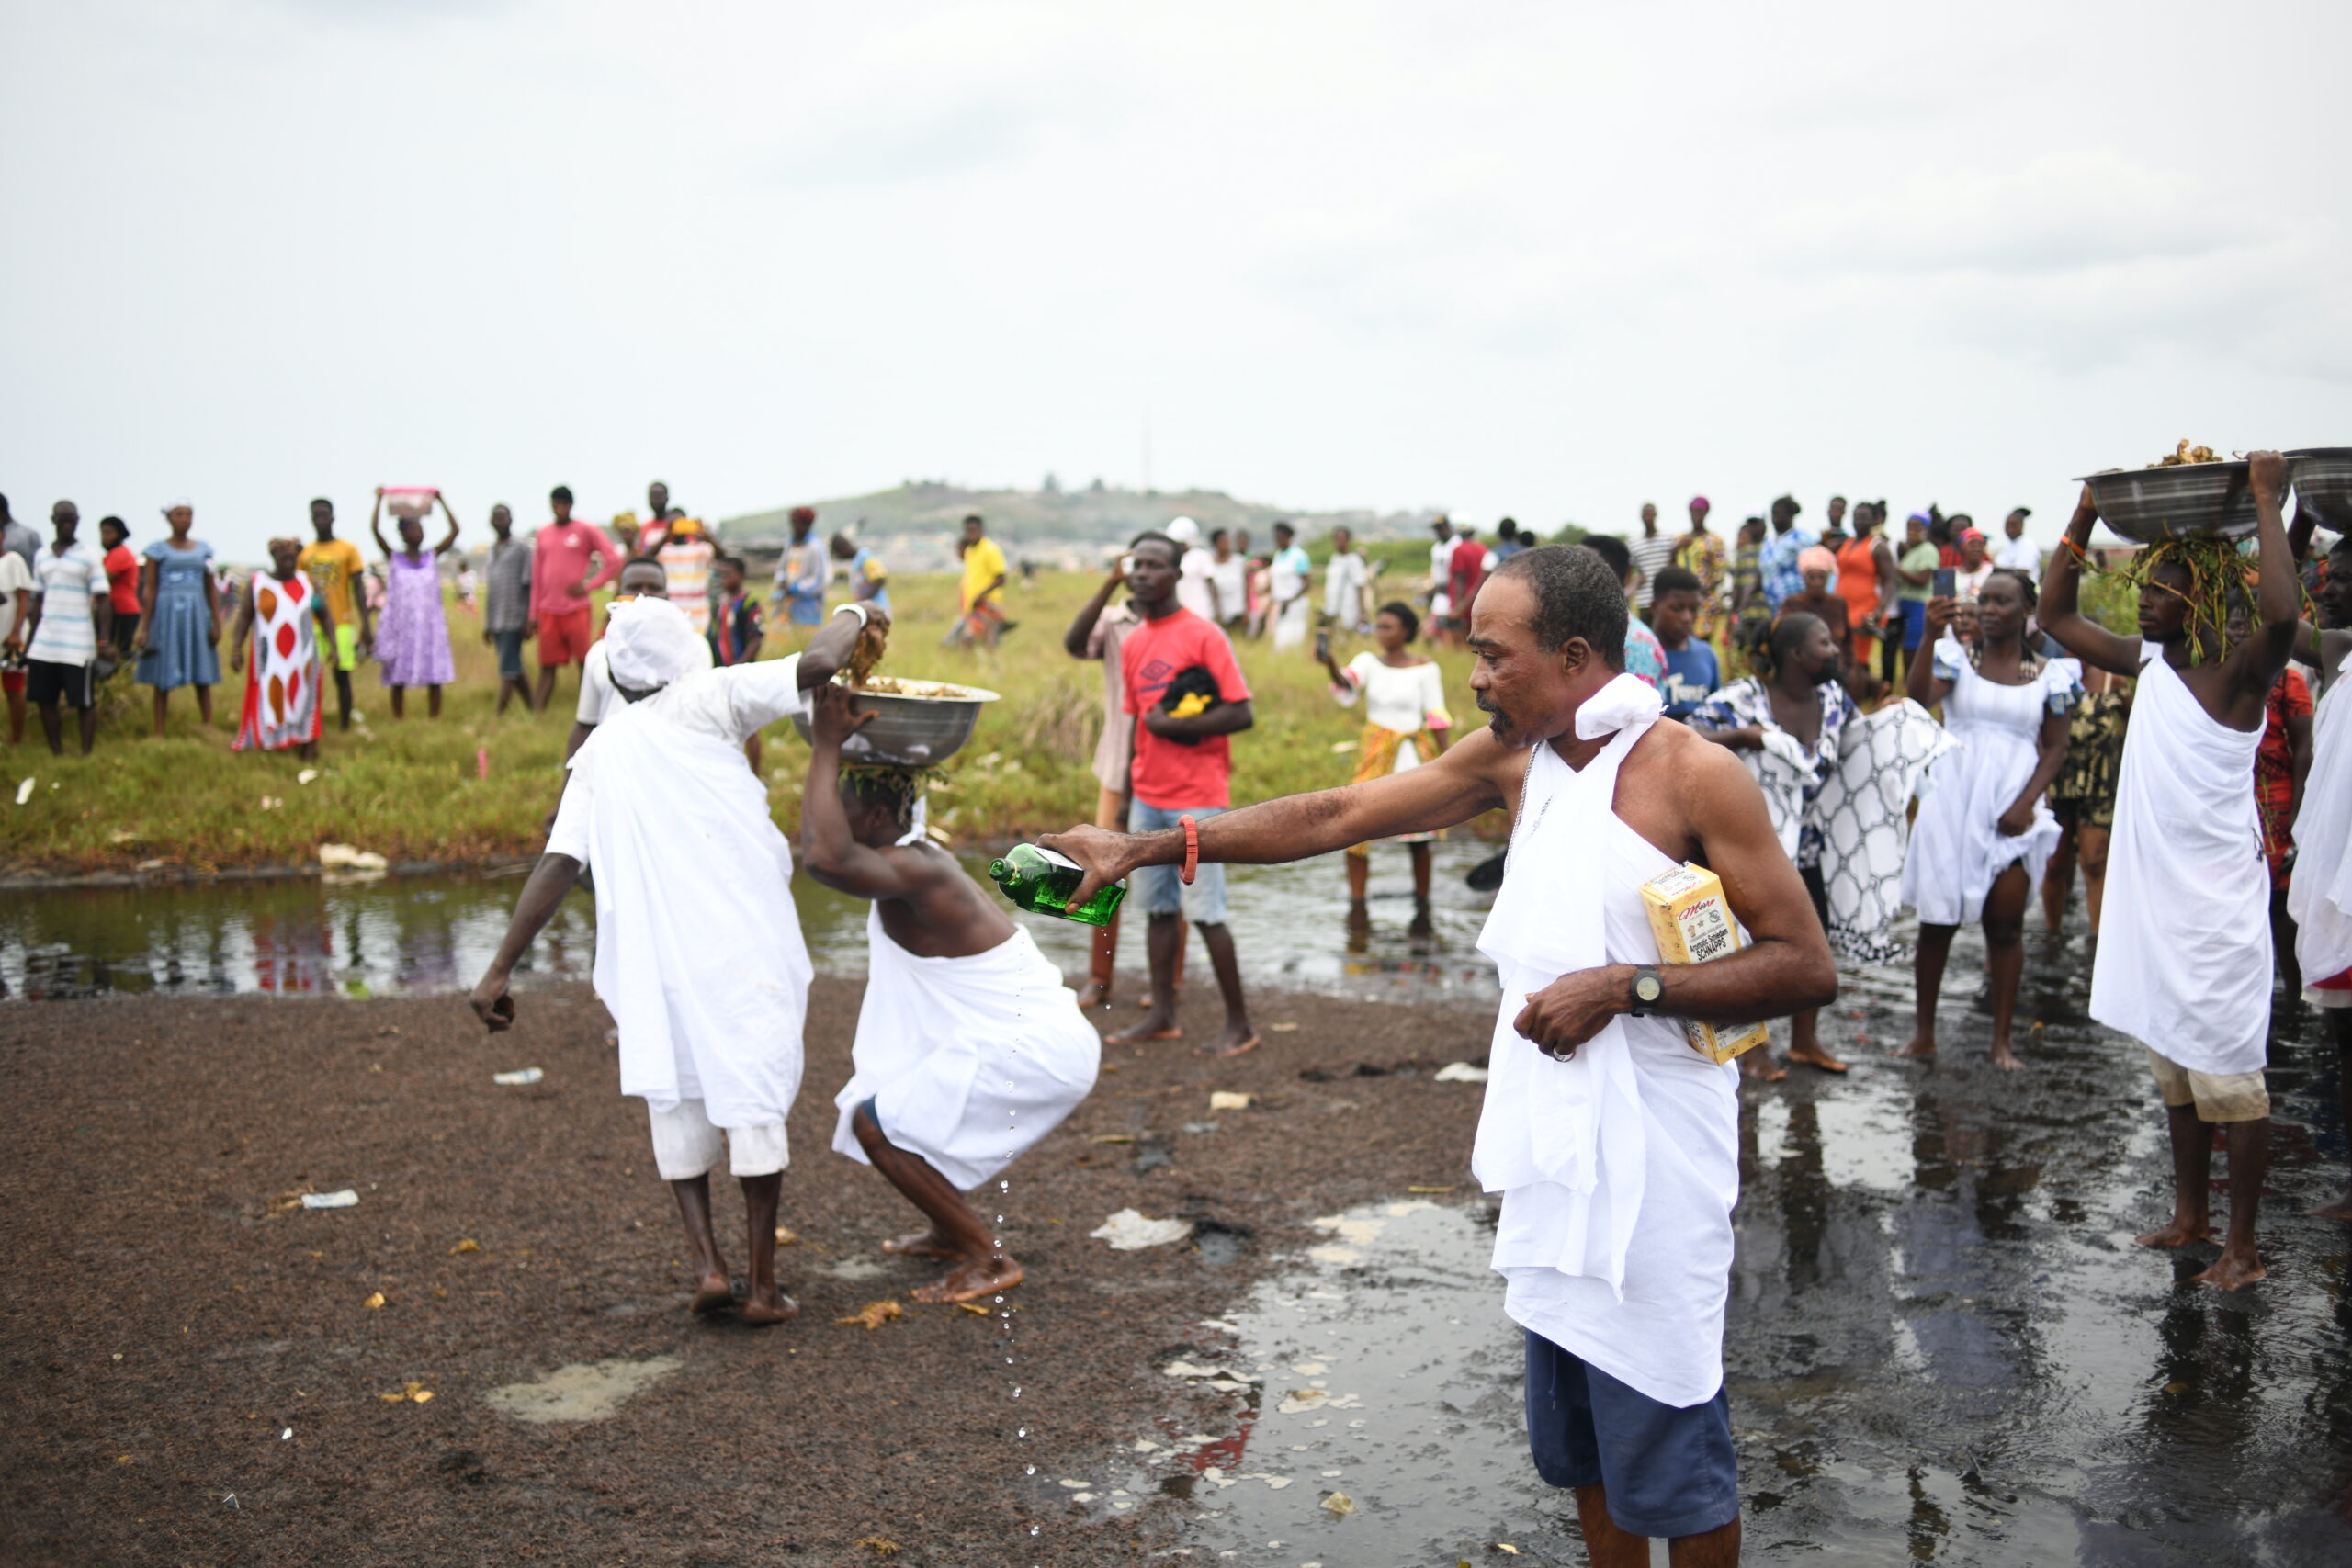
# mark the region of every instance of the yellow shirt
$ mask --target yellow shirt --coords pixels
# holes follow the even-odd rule
[[[982,596],[1006,571],[1006,558],[994,541],[985,536],[967,549],[963,557],[962,606],[967,613],[975,607]]]
[[[339,626],[354,622],[352,585],[364,571],[364,560],[357,547],[345,538],[306,545],[298,555],[298,566],[323,596],[331,619]]]

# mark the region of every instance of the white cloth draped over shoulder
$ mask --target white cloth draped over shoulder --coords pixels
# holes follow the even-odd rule
[[[2293,830],[2299,856],[2288,894],[2288,911],[2297,923],[2297,958],[2307,982],[2329,979],[2352,967],[2352,653],[2347,653],[2329,680],[2314,716],[2313,754]]]
[[[2070,659],[2049,660],[2034,677],[2014,687],[1989,681],[1980,674],[1957,639],[1947,635],[1933,649],[1935,674],[1951,683],[1943,705],[1946,729],[1959,746],[1936,763],[1913,829],[1899,897],[1926,924],[1956,925],[1978,920],[1995,879],[2021,860],[2030,878],[2029,900],[2038,895],[2047,863],[2062,832],[2045,799],[2036,801],[2027,832],[2013,836],[2002,833],[1997,823],[2031,778],[2040,761],[2039,738],[2046,715],[2069,708],[2080,694],[2080,661]]]
[[[596,915],[594,985],[618,1024],[620,1089],[663,1111],[698,1098],[712,1123],[722,1128],[768,1127],[783,1122],[802,1077],[802,1034],[811,968],[789,889],[790,848],[770,818],[766,788],[746,767],[741,748],[747,735],[804,706],[795,658],[696,672],[608,716],[576,754],[547,851],[571,855],[593,868]]]
[[[1652,1397],[1681,1408],[1710,1400],[1722,1384],[1722,1328],[1734,1246],[1730,1216],[1738,1194],[1736,1066],[1713,1064],[1690,1048],[1679,1020],[1616,1018],[1564,1063],[1546,1056],[1513,1027],[1524,1001],[1565,974],[1610,964],[1658,962],[1638,885],[1675,865],[1613,812],[1619,764],[1661,712],[1654,688],[1621,674],[1578,710],[1579,739],[1614,738],[1581,772],[1569,769],[1547,744],[1532,753],[1505,879],[1478,945],[1497,961],[1503,989],[1472,1164],[1484,1190],[1503,1193],[1493,1265],[1507,1280],[1506,1310],[1514,1321]]]
[[[855,1108],[872,1097],[878,1124],[890,1143],[926,1160],[960,1190],[978,1189],[1057,1125],[1091,1091],[1098,1072],[1101,1043],[1057,970],[1023,929],[988,952],[959,958],[919,957],[890,939],[876,909],[869,911],[869,971],[853,1052],[854,1076],[834,1099],[839,1110],[834,1150],[862,1163],[870,1163],[852,1127]]]
[[[2183,1067],[2213,1075],[2256,1071],[2265,1066],[2273,971],[2268,878],[2253,787],[2253,770],[2263,730],[2237,731],[2214,720],[2152,641],[2145,644],[2119,774],[2103,917],[2088,1010],[2095,1020],[2134,1037]]]

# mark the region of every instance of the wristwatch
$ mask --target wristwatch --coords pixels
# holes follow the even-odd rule
[[[1636,967],[1630,984],[1630,1014],[1637,1019],[1654,1016],[1663,997],[1662,976],[1655,966],[1642,965]]]

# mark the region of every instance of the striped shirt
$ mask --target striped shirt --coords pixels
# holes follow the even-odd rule
[[[30,660],[77,666],[90,663],[97,655],[92,595],[105,595],[107,582],[96,558],[78,541],[62,552],[51,549],[41,552],[35,568],[41,596],[40,621],[26,656]]]

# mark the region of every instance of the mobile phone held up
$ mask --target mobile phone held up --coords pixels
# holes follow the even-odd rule
[[[1954,597],[1956,593],[1956,570],[1951,568],[1939,568],[1932,572],[1931,597],[1948,599]]]
[[[1319,660],[1327,660],[1330,657],[1331,648],[1330,634],[1329,628],[1317,629],[1314,645],[1316,657]]]

